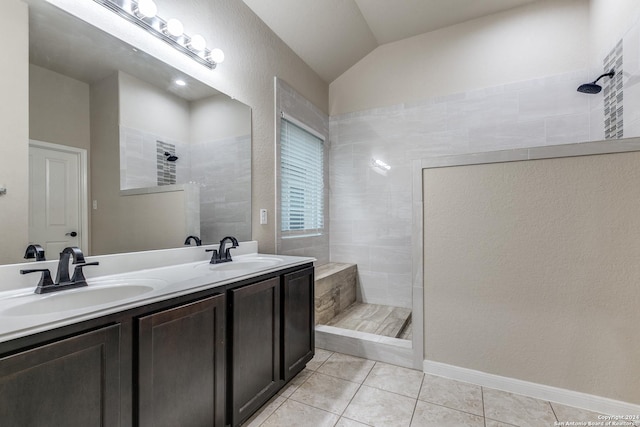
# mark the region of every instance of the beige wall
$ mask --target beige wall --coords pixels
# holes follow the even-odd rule
[[[142,250],[170,248],[180,246],[186,235],[185,200],[185,192],[172,192],[125,196],[120,196],[120,184],[119,163],[120,159],[119,132],[119,110],[120,112],[118,73],[91,85],[91,145],[93,154],[91,160],[92,182],[92,198],[97,201],[98,209],[92,211],[91,254],[95,255]],[[156,214],[160,205],[162,209],[162,215]]]
[[[251,134],[251,110],[245,105],[222,94],[195,101],[190,103],[191,121],[191,143],[197,143],[203,141],[220,139],[224,138],[242,136]]]
[[[424,170],[425,359],[452,365],[638,404],[640,396],[637,328],[640,322],[638,283],[640,279],[640,215],[640,153],[630,153],[431,169]]]
[[[330,84],[329,102],[331,115],[427,99],[433,97],[552,75],[584,68],[588,65],[589,39],[589,2],[585,0],[543,0],[525,6],[385,45],[379,47]]]
[[[32,139],[80,148],[89,150],[90,142],[90,116],[89,85],[85,83],[35,65],[30,64],[29,69],[29,137]]]
[[[184,143],[188,143],[190,139],[190,109],[189,102],[173,94],[123,72],[118,72],[119,78],[120,114],[119,125],[147,132]]]
[[[3,43],[2,56],[0,63],[0,91],[2,98],[0,105],[0,145],[2,152],[0,159],[0,186],[7,187],[7,194],[0,196],[0,232],[2,239],[0,246],[0,263],[9,263],[22,261],[23,252],[28,242],[28,78],[28,13],[26,5],[18,0],[6,0],[1,3],[0,24],[10,37]]]

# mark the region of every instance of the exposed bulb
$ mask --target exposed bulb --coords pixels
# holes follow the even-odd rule
[[[182,23],[178,19],[172,18],[167,21],[165,25],[163,30],[165,33],[174,37],[180,37],[184,32],[184,27]]]
[[[213,61],[217,64],[219,64],[223,62],[225,58],[224,53],[221,49],[217,48],[214,48],[210,53],[210,57],[212,61]]]
[[[178,79],[176,81],[175,79],[175,84],[179,86],[186,86],[186,82],[184,80]]]
[[[137,4],[136,15],[140,18],[152,18],[156,16],[157,12],[157,6],[153,0],[139,0]]]
[[[189,44],[189,45],[192,49],[198,51],[198,52],[203,51],[206,47],[206,41],[203,36],[199,35],[200,34],[196,34],[191,37]]]

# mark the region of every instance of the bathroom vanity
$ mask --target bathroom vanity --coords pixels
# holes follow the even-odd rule
[[[238,425],[249,417],[303,368],[313,356],[314,344],[313,294],[314,270],[311,258],[246,254],[229,263],[214,265],[201,261],[87,279],[89,286],[85,289],[62,291],[44,296],[27,294],[25,289],[0,292],[0,403],[0,418],[5,426],[46,425],[84,426],[93,425],[116,426],[215,426]],[[71,297],[77,301],[90,301],[92,297],[72,295],[108,287],[117,288],[120,284],[123,296],[131,286],[146,286],[154,290],[83,310],[55,301]],[[54,307],[47,314],[48,302]],[[26,316],[28,321],[15,320]]]

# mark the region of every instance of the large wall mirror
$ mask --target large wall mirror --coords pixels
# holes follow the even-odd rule
[[[49,259],[54,259],[61,248],[71,245],[80,246],[91,255],[169,248],[183,245],[187,235],[197,235],[206,243],[215,243],[228,234],[243,240],[251,239],[251,108],[42,0],[29,3],[30,117],[30,242],[44,245]]]

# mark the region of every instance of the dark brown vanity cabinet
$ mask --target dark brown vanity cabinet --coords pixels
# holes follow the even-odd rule
[[[151,426],[237,426],[248,418],[303,368],[313,356],[314,347],[313,288],[313,268],[311,263],[208,289],[203,289],[184,295],[8,341],[0,343],[0,426],[22,427]]]
[[[283,295],[282,314],[283,330],[282,343],[282,375],[285,382],[287,382],[303,369],[307,363],[313,358],[315,345],[314,340],[314,267],[286,274],[282,278]]]
[[[246,419],[268,400],[280,387],[280,319],[281,315],[280,300],[280,276],[228,291],[230,314],[230,356],[229,360],[230,376],[230,400],[229,404],[231,425],[236,426]]]
[[[136,367],[137,375],[137,406],[138,422],[133,424],[142,427],[175,427],[225,426],[225,295],[221,294],[138,318],[137,334],[138,348]]]
[[[0,424],[5,427],[48,426],[82,427],[91,426],[120,426],[120,325],[113,325],[77,335],[0,358]]]
[[[229,406],[231,425],[237,426],[248,418],[286,383],[304,368],[314,355],[314,267],[309,267],[257,283],[229,290],[230,351],[229,355],[230,375],[229,385],[231,400]]]

